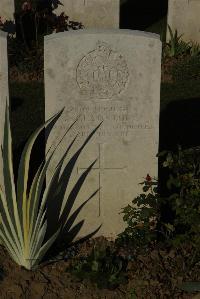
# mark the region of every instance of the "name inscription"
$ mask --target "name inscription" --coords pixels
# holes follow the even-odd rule
[[[85,137],[101,122],[103,122],[101,126],[96,133],[96,137],[124,137],[132,135],[135,130],[149,130],[153,128],[151,121],[146,118],[139,115],[137,109],[134,110],[130,108],[129,104],[117,103],[106,103],[94,104],[85,104],[81,106],[77,105],[73,105],[67,108],[65,112],[65,121],[68,123],[74,121],[78,115],[78,130],[80,135]],[[75,134],[72,132],[72,136]]]

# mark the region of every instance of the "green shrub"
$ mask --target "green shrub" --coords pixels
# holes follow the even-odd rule
[[[0,15],[0,29],[8,33],[8,47],[9,67],[16,66],[20,72],[43,72],[43,40],[44,36],[55,32],[55,33],[71,30],[75,30],[83,28],[83,25],[79,22],[75,22],[68,17],[64,12],[57,16],[57,15],[52,12],[59,6],[60,2],[56,0],[50,0],[46,1],[39,0],[35,1],[18,1],[18,8],[14,15],[15,21],[2,20]]]
[[[164,237],[163,241],[174,246],[178,246],[188,242],[198,249],[200,244],[200,171],[200,148],[193,148],[185,150],[178,148],[178,152],[163,152],[159,154],[160,159],[164,159],[162,165],[169,170],[169,175],[166,184],[169,193],[166,197],[159,195],[157,188],[157,182],[148,175],[143,183],[143,189],[144,193],[141,194],[132,201],[132,204],[125,207],[122,212],[124,214],[123,218],[127,225],[125,231],[119,234],[117,242],[130,243],[136,248],[147,247],[152,241],[156,242],[159,235]],[[173,217],[172,221],[163,220],[161,213],[166,204],[170,207]]]
[[[168,24],[169,34],[170,32],[170,38],[169,42],[163,44],[163,56],[166,57],[176,57],[185,54],[189,53],[191,46],[192,45],[188,42],[183,42],[185,41],[181,40],[182,35],[178,36],[177,30],[173,33],[171,28]]]
[[[163,163],[163,167],[167,167],[169,169],[170,173],[167,183],[167,186],[170,191],[170,195],[167,199],[174,213],[174,231],[172,241],[175,245],[186,242],[193,243],[196,247],[199,243],[200,227],[200,151],[198,147],[185,150],[182,150],[180,146],[177,152],[173,153],[173,152],[162,153],[165,157],[165,161]]]
[[[190,53],[191,56],[196,56],[200,55],[200,45],[196,42],[191,42],[191,46]]]
[[[146,192],[141,194],[132,201],[132,205],[129,205],[123,208],[121,213],[124,214],[123,219],[127,224],[127,226],[124,232],[118,235],[116,242],[134,246],[135,248],[144,247],[148,246],[150,242],[155,241],[156,239],[156,233],[155,229],[157,221],[158,213],[158,199],[157,180],[153,179],[147,174],[146,180],[139,184],[143,185],[143,191]]]
[[[97,285],[98,288],[114,289],[120,285],[118,284],[123,284],[127,283],[127,275],[125,274],[127,266],[127,261],[122,257],[117,254],[118,253],[109,247],[109,246],[105,248],[98,248],[94,247],[91,254],[87,257],[81,260],[75,261],[70,267],[70,268],[66,270],[70,272],[74,275],[81,280],[88,279]]]

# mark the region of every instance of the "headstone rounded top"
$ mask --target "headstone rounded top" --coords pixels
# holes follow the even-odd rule
[[[160,40],[160,35],[154,33],[136,30],[124,29],[81,29],[79,30],[71,30],[57,33],[53,33],[44,37],[45,40],[57,38],[60,38],[71,35],[80,35],[89,34],[93,35],[100,34],[107,34],[114,35],[112,34],[121,35],[130,35],[138,37],[151,38]]]

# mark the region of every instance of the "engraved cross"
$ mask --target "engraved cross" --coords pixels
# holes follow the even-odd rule
[[[102,166],[102,159],[101,144],[98,144],[98,166],[96,167],[94,167],[90,170],[98,171],[98,184],[99,190],[98,194],[99,208],[99,217],[101,214],[101,201],[102,191],[101,193],[102,188],[101,177],[102,173],[100,172],[104,171],[117,170],[122,170],[126,168],[125,166],[123,167],[106,167]],[[85,168],[77,167],[77,172],[78,174],[79,170],[84,170],[88,168]]]

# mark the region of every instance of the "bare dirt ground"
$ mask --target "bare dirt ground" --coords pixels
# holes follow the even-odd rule
[[[161,249],[151,248],[148,252],[137,255],[133,261],[129,261],[127,269],[128,283],[120,286],[113,290],[105,289],[98,289],[96,285],[87,280],[80,281],[67,271],[72,259],[64,260],[49,264],[46,262],[42,263],[36,271],[29,271],[21,267],[13,262],[5,250],[1,245],[0,267],[1,271],[0,292],[0,299],[23,299],[27,298],[34,299],[73,299],[77,298],[86,299],[118,299],[122,298],[131,299],[137,298],[141,299],[172,298],[180,298],[185,299],[194,298],[195,293],[193,295],[182,292],[178,287],[182,281],[198,281],[200,278],[200,270],[198,264],[191,270],[187,270],[186,262],[191,253],[191,248],[186,248],[183,254],[181,254],[172,249]],[[78,250],[74,259],[78,260],[82,256],[87,256],[91,251],[94,245],[98,246],[103,243],[112,247],[115,245],[101,237],[94,240],[89,240],[78,246]],[[126,258],[134,251],[129,248],[118,247],[118,254]]]

